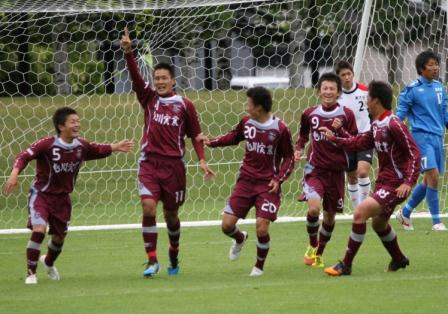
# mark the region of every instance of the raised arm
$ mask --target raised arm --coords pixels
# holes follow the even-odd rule
[[[324,132],[327,139],[332,142],[343,148],[344,150],[349,151],[359,151],[371,149],[375,147],[373,133],[370,129],[368,132],[358,134],[354,136],[350,135],[347,131],[344,135],[345,137],[336,137],[334,133],[326,127],[321,127],[318,131]]]
[[[129,32],[126,27],[122,36],[120,43],[123,50],[128,69],[131,77],[133,89],[136,93],[139,101],[142,106],[146,104],[148,97],[153,97],[155,94],[154,90],[145,82],[140,72],[132,50],[132,42],[130,38]]]

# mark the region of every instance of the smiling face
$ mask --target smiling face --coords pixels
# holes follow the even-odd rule
[[[429,80],[437,79],[439,75],[439,69],[440,67],[438,62],[436,59],[430,58],[425,64],[423,69],[421,71],[421,75],[425,78]]]
[[[71,114],[66,117],[64,124],[63,124],[58,125],[59,131],[60,131],[59,136],[66,142],[71,143],[75,138],[79,137],[80,131],[80,120],[78,115],[76,114]]]
[[[336,82],[332,81],[322,81],[319,91],[319,95],[321,102],[324,107],[328,107],[336,104],[339,97],[341,93],[338,89],[338,86]]]
[[[164,96],[169,94],[172,93],[175,83],[175,79],[173,78],[168,70],[163,68],[155,71],[154,70],[153,78],[156,91],[160,96]]]

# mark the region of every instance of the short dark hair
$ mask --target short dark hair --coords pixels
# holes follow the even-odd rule
[[[174,67],[170,64],[162,62],[155,65],[153,69],[153,74],[158,70],[163,69],[167,70],[170,74],[171,78],[175,78],[175,72]]]
[[[338,92],[341,92],[342,90],[342,82],[338,75],[335,73],[331,72],[327,72],[327,73],[322,74],[319,79],[317,86],[317,89],[320,90],[322,83],[325,81],[335,82],[337,84],[337,88]]]
[[[340,61],[336,64],[335,69],[336,74],[340,75],[339,74],[340,72],[345,69],[349,69],[352,73],[354,73],[352,65],[348,62],[343,60],[341,61]]]
[[[387,110],[391,110],[392,108],[393,92],[391,87],[388,83],[381,81],[371,81],[368,86],[368,93],[371,99],[378,99],[382,106]]]
[[[255,106],[262,106],[265,112],[270,112],[272,108],[272,96],[269,90],[264,87],[260,86],[256,87],[253,87],[247,90],[247,94],[246,92],[247,97],[251,98]]]
[[[55,129],[58,135],[61,133],[60,128],[59,130],[59,125],[64,125],[68,116],[74,114],[78,115],[75,109],[68,107],[62,107],[57,109],[53,115],[53,118],[52,118]]]
[[[418,74],[421,75],[423,70],[425,69],[425,65],[429,62],[430,58],[436,60],[440,65],[440,61],[438,55],[434,53],[434,52],[430,50],[428,50],[421,52],[416,58],[415,63],[416,69]]]

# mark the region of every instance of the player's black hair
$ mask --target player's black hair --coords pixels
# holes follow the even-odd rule
[[[337,84],[337,88],[338,92],[341,92],[342,90],[342,82],[338,75],[337,74],[332,72],[327,72],[329,73],[325,73],[320,76],[317,86],[317,89],[320,90],[322,83],[325,81],[335,82]]]
[[[253,87],[247,90],[247,94],[246,92],[247,97],[251,98],[255,106],[256,105],[262,106],[265,112],[270,112],[272,108],[272,97],[270,91],[264,87],[259,86],[257,87]]]
[[[341,71],[345,69],[349,69],[352,73],[354,73],[352,65],[348,62],[343,60],[337,63],[334,69],[336,73],[337,74],[339,75]]]
[[[58,135],[59,135],[61,131],[60,131],[59,127],[60,125],[64,125],[68,116],[74,114],[78,115],[77,114],[77,112],[73,109],[69,107],[62,107],[58,109],[57,109],[53,115],[53,118],[52,118],[55,129]]]
[[[421,52],[416,58],[415,63],[416,69],[418,74],[421,75],[423,70],[425,69],[425,65],[431,60],[429,59],[433,59],[436,60],[440,65],[440,61],[438,55],[434,53],[434,52],[430,50],[428,50]]]
[[[382,106],[387,110],[391,110],[392,108],[393,92],[391,87],[389,84],[382,81],[371,81],[368,86],[368,93],[370,98],[374,99],[378,99]]]
[[[154,73],[158,70],[163,69],[167,70],[170,74],[171,78],[175,78],[175,72],[174,68],[171,64],[165,63],[162,62],[155,65],[153,69],[153,73]]]

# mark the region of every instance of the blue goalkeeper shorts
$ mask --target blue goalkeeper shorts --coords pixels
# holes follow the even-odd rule
[[[437,168],[441,176],[444,174],[445,162],[445,154],[443,142],[443,137],[433,134],[419,131],[417,132],[413,132],[412,134],[420,151],[421,157],[421,172]]]

